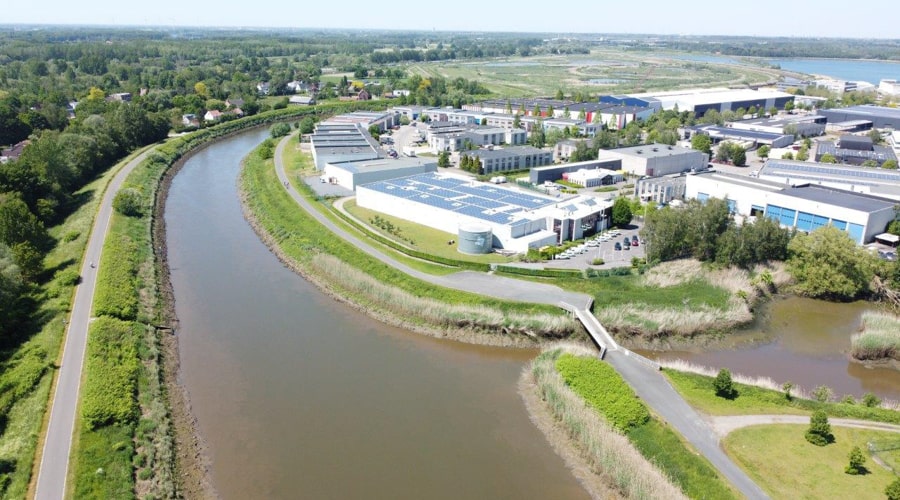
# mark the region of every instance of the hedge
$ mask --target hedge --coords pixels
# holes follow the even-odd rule
[[[585,275],[583,271],[571,269],[540,269],[526,268],[511,266],[499,265],[494,269],[498,272],[529,276],[555,278],[570,278],[583,279]]]
[[[564,354],[556,360],[556,368],[567,384],[589,404],[598,410],[616,428],[624,432],[642,425],[649,421],[650,415],[645,405],[638,399],[633,391],[610,365],[596,358],[578,357],[568,354]]]
[[[142,328],[139,324],[108,317],[98,317],[90,326],[85,365],[85,375],[81,407],[84,424],[91,430],[104,426],[115,424],[133,424],[137,417],[137,402],[136,398],[139,363],[137,347]]]

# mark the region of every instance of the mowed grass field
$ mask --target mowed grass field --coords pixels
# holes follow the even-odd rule
[[[722,441],[727,452],[772,498],[815,499],[830,498],[883,499],[886,486],[895,479],[895,475],[872,461],[865,450],[867,442],[897,435],[888,432],[832,427],[835,442],[824,447],[815,446],[805,440],[806,425],[762,425],[735,430]],[[870,473],[863,475],[849,475],[844,473],[852,446],[859,446],[867,457],[865,466]]]
[[[431,254],[452,259],[484,263],[506,263],[513,260],[498,254],[476,255],[467,255],[457,251],[458,243],[448,244],[449,241],[458,239],[456,235],[448,233],[358,206],[355,199],[344,202],[344,208],[360,221],[368,226],[371,231],[381,234],[411,248]],[[383,229],[374,225],[371,221],[376,217],[389,222],[400,231],[395,231],[400,237],[395,234],[390,234]]]
[[[728,86],[771,81],[777,76],[777,71],[748,64],[731,64],[680,59],[665,53],[628,52],[623,50],[603,49],[587,54],[498,59],[481,61],[447,61],[411,64],[407,72],[425,77],[440,76],[451,79],[460,77],[481,82],[493,92],[504,97],[521,97],[539,95],[552,95],[560,88],[567,94],[575,90],[583,90],[592,93],[612,93],[645,90],[658,90],[694,86]]]

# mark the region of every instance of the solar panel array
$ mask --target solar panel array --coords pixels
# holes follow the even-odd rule
[[[556,203],[555,199],[527,193],[522,193],[491,185],[475,184],[471,181],[450,177],[441,177],[433,173],[426,173],[407,177],[377,182],[364,185],[368,189],[398,197],[498,224],[516,225],[512,222],[518,218],[514,215],[521,212],[538,209]]]

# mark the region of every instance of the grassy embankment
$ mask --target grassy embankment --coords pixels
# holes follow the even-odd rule
[[[884,360],[891,359],[900,361],[900,317],[886,312],[866,312],[862,315],[863,325],[863,332],[854,335],[852,339],[851,356],[859,360]]]
[[[767,425],[748,427],[734,431],[724,439],[723,444],[729,455],[773,498],[830,498],[883,499],[885,487],[896,478],[895,474],[874,462],[865,451],[868,443],[896,437],[895,433],[836,427],[831,427],[836,442],[820,448],[806,441],[804,434],[808,425]],[[856,445],[865,453],[867,474],[853,475],[844,473],[850,451]],[[892,458],[896,460],[897,449]]]
[[[577,331],[575,322],[553,306],[519,303],[496,300],[469,293],[434,286],[411,277],[384,264],[325,230],[308,214],[297,206],[277,179],[271,159],[263,159],[255,152],[246,158],[241,177],[242,190],[245,194],[245,207],[256,226],[290,265],[333,293],[393,323],[439,335],[452,331],[457,338],[504,344],[533,344],[536,339],[568,337]],[[303,183],[296,183],[296,187],[309,199],[315,202],[315,197]]]
[[[690,450],[677,434],[654,418],[612,367],[592,356],[581,356],[579,352],[556,348],[543,352],[532,364],[530,372],[542,397],[557,421],[561,424],[596,474],[600,475],[621,494],[629,498],[735,498],[735,494],[707,461]]]
[[[229,122],[177,138],[158,148],[128,177],[124,186],[136,188],[143,197],[143,215],[130,218],[114,212],[100,265],[93,313],[100,318],[91,325],[83,383],[84,388],[76,431],[69,483],[76,498],[170,498],[178,496],[174,436],[163,370],[162,333],[152,325],[168,323],[167,306],[159,300],[160,276],[154,254],[152,237],[154,205],[162,176],[174,163],[193,150],[226,135],[271,122],[313,113],[312,109],[287,109]]]
[[[31,482],[41,428],[45,423],[46,411],[65,328],[64,322],[68,316],[83,255],[100,198],[108,183],[121,166],[139,152],[130,156],[75,193],[75,198],[82,201],[81,205],[59,225],[47,230],[56,243],[44,260],[44,273],[47,277],[30,298],[38,303],[35,320],[35,332],[16,347],[4,349],[0,363],[0,420],[3,424],[0,439],[0,495],[4,498],[24,498]]]
[[[883,407],[868,407],[861,404],[851,404],[840,402],[820,402],[812,399],[806,394],[793,388],[790,400],[775,382],[764,377],[752,378],[733,376],[738,395],[733,400],[716,396],[713,384],[715,376],[711,369],[706,375],[668,368],[664,368],[664,373],[674,387],[691,406],[710,415],[796,414],[807,415],[822,408],[830,417],[858,419],[900,424],[900,411]],[[680,370],[689,369],[699,371],[699,367],[679,363]]]

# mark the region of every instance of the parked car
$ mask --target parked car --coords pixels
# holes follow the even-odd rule
[[[614,246],[614,250],[617,251],[621,251],[622,249],[622,245],[618,242],[616,242]]]
[[[631,246],[631,244],[629,240],[627,238],[624,242],[624,246],[623,244],[625,250],[629,250]]]
[[[632,237],[631,241],[631,245],[634,246],[639,246],[639,240],[637,236],[636,235]]]

